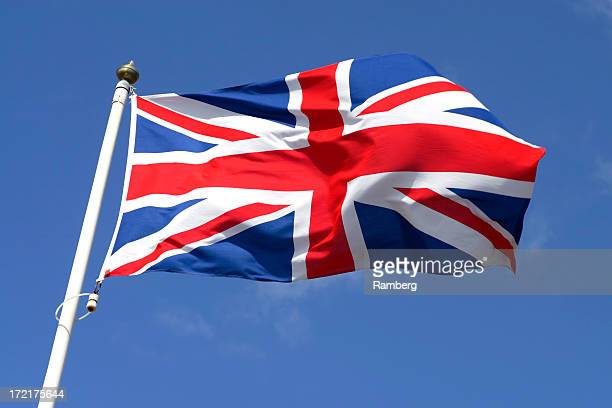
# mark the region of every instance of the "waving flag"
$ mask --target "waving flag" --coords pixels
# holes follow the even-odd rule
[[[106,276],[133,275],[156,271],[242,277],[260,280],[287,281],[331,275],[369,268],[368,248],[456,248],[476,258],[488,258],[488,263],[515,268],[514,252],[521,234],[523,218],[532,193],[538,163],[545,151],[513,135],[468,91],[438,74],[430,65],[413,55],[396,55],[350,60],[270,81],[194,94],[166,94],[132,98],[131,134],[123,198],[115,234],[104,266]]]

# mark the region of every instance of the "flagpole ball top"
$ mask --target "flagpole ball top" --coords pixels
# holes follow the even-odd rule
[[[125,80],[132,85],[136,83],[139,78],[139,73],[134,63],[131,59],[130,62],[119,67],[116,71],[117,78],[120,80]]]

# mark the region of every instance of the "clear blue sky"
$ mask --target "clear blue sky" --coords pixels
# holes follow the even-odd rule
[[[53,312],[64,292],[110,104],[116,66],[133,57],[141,71],[138,93],[193,92],[272,78],[353,57],[400,51],[419,54],[451,79],[473,91],[516,134],[549,150],[540,167],[534,199],[527,215],[523,246],[555,248],[612,248],[610,205],[612,194],[612,2],[604,0],[546,1],[404,1],[216,2],[110,2],[106,7],[76,2],[4,2],[0,19],[2,97],[0,165],[2,230],[0,237],[0,317],[0,386],[41,384],[55,329]],[[99,313],[77,324],[63,380],[71,399],[64,407],[273,406],[404,406],[515,407],[519,406],[612,407],[612,299],[608,297],[451,297],[365,296],[358,276],[349,275],[292,285],[151,273],[138,278],[112,279],[105,284]],[[119,202],[127,136],[127,119],[123,124],[85,289],[91,290],[114,225]]]

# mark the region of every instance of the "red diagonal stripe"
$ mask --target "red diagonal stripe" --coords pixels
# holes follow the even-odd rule
[[[421,85],[398,92],[382,99],[372,104],[358,115],[359,116],[367,114],[388,111],[400,105],[422,97],[438,93],[452,91],[460,91],[467,92],[465,89],[455,84],[447,82],[435,82]]]
[[[254,203],[229,211],[218,217],[206,223],[192,229],[178,233],[167,238],[159,243],[153,251],[147,255],[135,261],[123,265],[115,270],[107,272],[105,276],[126,276],[134,273],[138,271],[149,263],[155,261],[164,253],[171,250],[178,249],[190,244],[212,236],[229,228],[256,217],[272,213],[288,206],[285,205],[274,205],[258,203]]]
[[[152,115],[182,128],[201,135],[232,141],[236,141],[257,138],[258,136],[245,132],[233,129],[218,126],[205,123],[174,111],[137,96],[137,108]]]
[[[427,188],[397,188],[397,190],[419,203],[427,207],[459,222],[478,232],[490,241],[496,249],[498,249],[508,257],[510,261],[512,270],[516,269],[513,244],[487,222],[472,212],[469,208],[462,205]]]

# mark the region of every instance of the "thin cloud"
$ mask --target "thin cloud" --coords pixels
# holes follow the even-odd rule
[[[256,306],[252,311],[258,314],[258,321],[264,324],[271,321],[277,336],[281,342],[291,348],[297,348],[306,345],[316,333],[316,326],[311,320],[307,312],[308,308],[306,305],[310,299],[320,298],[325,292],[336,291],[345,289],[352,290],[360,290],[362,283],[362,273],[354,272],[313,280],[296,282],[291,284],[280,284],[268,283],[259,285],[256,292]]]
[[[592,17],[596,17],[600,18],[604,20],[608,23],[612,23],[612,0],[581,0],[581,1],[570,2],[570,7],[579,14],[583,15],[587,15]],[[608,29],[612,29],[611,25]]]
[[[197,312],[184,310],[172,310],[174,311],[165,310],[157,314],[157,321],[163,326],[173,331],[175,334],[185,336],[200,336],[209,339],[213,338],[213,327],[206,321],[202,315]]]
[[[307,343],[312,335],[311,324],[309,320],[302,312],[296,308],[279,317],[274,326],[280,340],[285,344],[291,348],[295,348]]]
[[[524,238],[521,242],[521,248],[528,249],[544,249],[553,237],[553,232],[548,222],[541,217],[532,219],[528,224],[530,226],[526,229]]]
[[[224,352],[246,358],[251,359],[262,359],[266,357],[266,355],[263,351],[256,347],[252,345],[247,343],[237,342],[231,342],[227,343],[222,343],[221,347]]]
[[[585,9],[590,12],[598,14],[612,21],[612,0],[586,0],[580,5]]]

